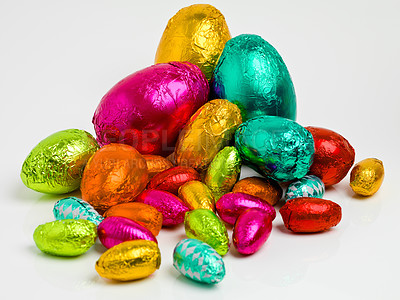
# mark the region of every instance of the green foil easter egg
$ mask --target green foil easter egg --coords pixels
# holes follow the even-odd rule
[[[241,110],[243,122],[256,116],[267,115],[279,116],[295,120],[296,118],[296,98],[293,84],[286,66],[280,55],[273,46],[259,36],[248,34],[243,34],[230,39],[226,44],[215,69],[211,88],[215,98],[227,99],[238,106]]]
[[[314,143],[313,138],[310,132],[296,122],[285,118],[274,116],[261,116],[249,120],[239,126],[235,134],[235,145],[239,152],[244,162],[265,176],[270,177],[278,181],[289,181],[295,179],[304,177],[307,173],[313,161],[314,149]]]
[[[40,142],[30,153],[23,163],[21,174],[21,178],[23,182],[27,187],[39,192],[54,194],[62,194],[71,192],[79,188],[81,181],[83,170],[87,162],[90,158],[99,148],[95,139],[86,131],[75,129],[69,129],[54,133]]]

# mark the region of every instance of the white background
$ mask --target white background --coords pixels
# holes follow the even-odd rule
[[[399,239],[399,165],[400,35],[399,1],[370,1],[339,0],[331,1],[209,1],[225,15],[232,36],[249,33],[259,34],[278,50],[286,63],[295,85],[298,104],[298,122],[304,126],[312,125],[331,129],[345,136],[356,150],[356,162],[368,157],[376,157],[384,161],[386,176],[381,190],[370,198],[358,198],[350,191],[348,177],[327,191],[325,197],[340,204],[343,211],[343,220],[336,228],[320,234],[294,235],[285,230],[279,213],[270,238],[260,251],[252,256],[242,258],[233,249],[224,258],[227,273],[225,278],[218,286],[206,286],[192,282],[181,276],[172,268],[172,252],[175,245],[185,235],[182,227],[162,231],[158,238],[162,254],[162,267],[147,279],[128,283],[114,283],[99,277],[93,266],[105,248],[98,244],[82,257],[65,259],[44,255],[34,245],[32,234],[37,225],[53,220],[52,208],[55,201],[63,197],[40,194],[25,187],[19,177],[22,161],[40,140],[57,131],[70,128],[79,128],[94,133],[91,120],[94,111],[101,98],[114,84],[127,75],[152,64],[158,43],[169,18],[192,1],[8,1],[0,0],[0,85],[2,138],[1,142],[0,291],[2,299],[163,299],[233,299],[248,298],[283,299],[399,299],[400,244]]]

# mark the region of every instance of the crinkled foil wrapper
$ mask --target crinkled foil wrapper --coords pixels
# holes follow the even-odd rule
[[[160,41],[155,58],[155,63],[164,63],[172,61],[187,61],[198,66],[205,75],[208,81],[211,79],[214,69],[226,43],[231,37],[229,30],[224,17],[219,10],[212,6],[207,4],[196,4],[185,8],[177,12],[168,22]]]
[[[294,121],[285,118],[274,116],[261,116],[249,120],[239,126],[235,134],[235,146],[239,151],[244,162],[255,169],[263,175],[274,179],[278,181],[290,181],[294,179],[301,178],[307,174],[313,161],[314,149],[314,141],[312,136],[309,131]]]
[[[285,196],[285,200],[287,201],[295,198],[302,197],[323,198],[325,191],[325,186],[321,179],[313,175],[307,175],[302,178],[289,184],[286,191]]]
[[[157,155],[143,155],[143,157],[146,161],[149,177],[149,179],[153,178],[156,175],[161,172],[171,168],[173,167],[173,163],[169,160],[161,156]]]
[[[376,193],[379,189],[382,184],[384,177],[384,170],[383,163],[379,159],[373,158],[368,158],[361,161],[355,165],[351,172],[350,177],[350,185],[353,191],[357,194],[363,196],[370,196]]]
[[[99,148],[98,144],[92,136],[86,131],[75,129],[69,129],[54,133],[40,142],[30,153],[23,164],[20,176],[23,182],[27,187],[39,192],[54,194],[62,194],[71,192],[79,188],[81,181],[83,170],[87,162],[90,158]]]
[[[51,222],[40,225],[34,230],[33,238],[38,248],[45,253],[57,256],[77,256],[82,254],[89,250],[94,244],[97,237],[97,227],[93,222],[86,220],[65,219]]]
[[[208,187],[203,183],[199,181],[189,181],[180,187],[178,191],[178,195],[188,207],[191,211],[192,210],[200,208],[208,209],[215,212],[215,202],[214,197],[212,193]]]
[[[199,171],[206,170],[209,165],[217,153],[230,143],[237,128],[242,121],[239,108],[235,105],[226,100],[220,99],[215,99],[205,104],[194,114],[181,132],[178,139],[175,150],[175,159],[178,165],[188,166],[196,169]]]
[[[99,275],[105,278],[121,281],[126,281],[135,280],[147,277],[159,269],[161,262],[161,255],[158,246],[155,242],[144,240],[135,240],[133,241],[127,241],[117,245],[114,247],[109,249],[101,255],[100,259],[96,263],[95,268]]]
[[[296,119],[296,98],[293,84],[286,66],[281,57],[274,47],[257,35],[245,34],[234,37],[227,42],[215,69],[211,88],[215,98],[227,99],[237,105],[241,109],[243,122],[257,116],[266,115],[280,116],[294,120]]]

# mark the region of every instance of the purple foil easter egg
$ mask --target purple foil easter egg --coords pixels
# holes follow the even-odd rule
[[[147,240],[152,241],[158,243],[151,231],[132,220],[124,217],[111,216],[104,219],[99,225],[97,229],[99,239],[106,248],[110,248],[116,245],[126,241],[135,240]]]
[[[272,228],[272,219],[270,214],[261,209],[257,208],[254,208],[244,211],[237,219],[233,231],[233,243],[238,252],[245,255],[249,255],[254,253],[258,251],[268,238],[271,232]]]
[[[147,204],[152,206],[156,208],[163,216],[163,226],[173,226],[184,222],[185,214],[189,209],[180,198],[168,192],[154,189],[150,189],[144,191],[136,197],[135,201]]]
[[[94,114],[93,120],[98,142],[101,146],[111,143],[121,143],[130,145],[137,149],[141,154],[160,154],[167,155],[173,151],[179,132],[184,126],[192,115],[208,100],[209,87],[208,82],[203,74],[197,66],[187,62],[171,62],[151,66],[130,75],[119,82],[103,97]]]
[[[221,219],[225,222],[233,226],[240,214],[247,210],[251,208],[259,208],[263,210],[270,215],[272,220],[274,220],[276,216],[276,212],[273,206],[264,200],[260,198],[244,193],[237,192],[235,193],[228,193],[224,195],[217,201],[216,205],[216,209]]]

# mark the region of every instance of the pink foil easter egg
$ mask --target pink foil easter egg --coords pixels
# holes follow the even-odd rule
[[[272,219],[270,214],[261,209],[257,208],[254,208],[244,211],[237,219],[233,231],[233,243],[238,252],[245,255],[249,255],[254,253],[258,251],[268,238],[271,232],[272,228]]]
[[[135,201],[147,204],[152,206],[156,208],[163,216],[163,226],[173,226],[184,222],[185,214],[189,209],[180,198],[168,192],[154,189],[150,189],[144,191],[136,197]]]
[[[167,155],[173,151],[179,132],[198,108],[205,104],[208,98],[209,88],[208,82],[198,67],[188,62],[171,62],[151,66],[130,75],[119,82],[103,97],[96,110],[92,121],[96,132],[98,142],[101,146],[111,143],[123,143],[134,147],[142,154],[160,154]]]
[[[235,193],[228,193],[224,195],[217,201],[216,205],[216,209],[221,219],[225,222],[233,226],[240,214],[247,210],[251,208],[259,208],[263,210],[271,216],[272,220],[274,220],[276,216],[276,212],[273,206],[264,200],[260,198],[244,193],[237,192]]]
[[[150,230],[127,218],[114,216],[112,216],[104,219],[99,225],[97,229],[99,239],[104,246],[108,249],[116,245],[126,241],[135,240],[147,240],[152,241],[157,243],[156,239]]]

